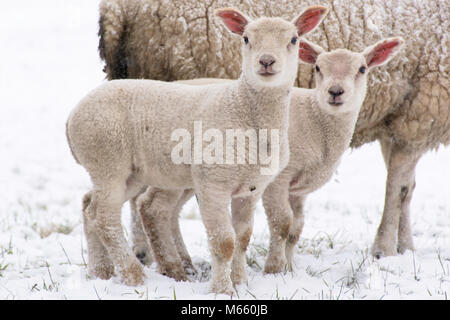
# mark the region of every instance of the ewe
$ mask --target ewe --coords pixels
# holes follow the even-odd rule
[[[72,112],[67,122],[67,136],[74,158],[89,172],[93,185],[92,191],[85,196],[83,203],[84,222],[89,254],[89,273],[106,280],[112,276],[115,268],[127,285],[142,284],[144,277],[142,266],[127,244],[121,226],[120,216],[123,203],[137,196],[149,185],[166,191],[156,204],[158,208],[155,216],[146,216],[147,207],[154,202],[150,191],[140,196],[137,205],[147,232],[152,235],[152,240],[161,240],[161,246],[155,248],[155,257],[167,259],[162,271],[180,280],[186,279],[177,252],[172,250],[170,224],[164,222],[164,217],[169,217],[168,209],[171,203],[179,198],[184,189],[194,188],[199,200],[201,213],[208,237],[212,260],[211,291],[218,293],[233,293],[229,267],[235,246],[245,252],[251,229],[234,229],[227,210],[231,197],[251,197],[252,204],[257,201],[268,184],[288,163],[289,149],[287,136],[290,94],[297,73],[298,59],[298,37],[314,29],[322,20],[327,11],[325,7],[313,5],[291,22],[278,18],[260,18],[253,21],[234,9],[222,9],[215,12],[230,31],[242,37],[242,75],[236,82],[209,86],[192,86],[148,80],[116,80],[102,85],[87,95]],[[279,152],[271,155],[277,161],[275,170],[270,174],[261,174],[262,164],[222,164],[198,162],[175,164],[172,160],[173,145],[171,138],[174,131],[181,129],[195,137],[195,121],[202,123],[203,128],[223,132],[227,129],[258,130],[262,129],[279,132],[275,140],[272,135],[264,141],[266,148],[276,144]],[[246,282],[246,274],[234,274],[233,279],[235,284]],[[251,220],[252,216],[242,216],[232,219]]]
[[[422,155],[428,151],[450,144],[450,61],[449,57],[450,1],[446,0],[420,1],[410,0],[325,0],[320,3],[330,8],[329,18],[309,39],[330,51],[339,48],[345,48],[356,52],[377,41],[394,34],[404,38],[406,44],[401,58],[369,74],[369,88],[357,122],[351,144],[354,149],[377,139],[380,143],[388,172],[387,178],[384,213],[372,251],[375,256],[395,255],[414,248],[410,224],[410,205],[415,184],[415,167]],[[239,44],[216,32],[218,27],[212,17],[212,9],[225,3],[257,15],[274,16],[292,15],[301,6],[315,4],[318,0],[284,1],[282,5],[276,5],[270,0],[217,0],[213,1],[183,0],[164,1],[160,0],[103,0],[100,6],[100,56],[106,62],[105,70],[109,79],[126,78],[142,78],[170,80],[180,80],[207,77],[236,79],[240,72],[238,61],[240,53]],[[311,88],[314,84],[314,69],[298,72],[297,87]]]

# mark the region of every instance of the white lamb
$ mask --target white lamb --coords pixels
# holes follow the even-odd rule
[[[242,75],[236,82],[211,86],[191,86],[147,80],[116,80],[102,85],[86,96],[71,113],[67,123],[67,136],[74,158],[89,172],[93,185],[92,191],[85,196],[83,203],[84,222],[88,245],[90,273],[103,279],[111,278],[115,269],[128,285],[142,284],[144,277],[142,266],[127,244],[122,231],[120,216],[123,203],[138,195],[148,184],[165,191],[155,204],[151,190],[138,198],[138,210],[142,214],[144,228],[162,245],[154,250],[156,257],[165,257],[168,268],[162,271],[179,279],[185,279],[184,270],[180,267],[177,253],[171,251],[170,225],[158,217],[168,217],[168,204],[178,199],[184,189],[194,188],[199,200],[203,222],[207,231],[212,260],[211,291],[232,294],[230,265],[235,246],[246,250],[249,230],[239,228],[234,230],[228,212],[228,204],[232,197],[251,197],[253,202],[257,201],[268,184],[288,163],[289,149],[287,136],[290,94],[297,72],[299,44],[297,38],[312,30],[320,23],[327,12],[326,7],[314,6],[309,8],[291,22],[278,18],[260,18],[254,21],[234,9],[222,9],[215,12],[230,31],[242,38]],[[171,139],[174,131],[182,129],[195,138],[195,121],[201,121],[204,130],[212,129],[222,131],[230,129],[279,131],[278,137],[268,136],[265,147],[278,146],[278,165],[271,174],[261,174],[262,163],[234,165],[198,162],[177,164],[172,161],[173,143]],[[235,284],[247,281],[244,273],[232,276]],[[156,205],[160,208],[151,216],[145,215],[150,204]],[[251,219],[251,216],[238,219]]]

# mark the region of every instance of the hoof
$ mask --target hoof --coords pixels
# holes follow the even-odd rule
[[[142,265],[149,266],[151,265],[153,261],[152,257],[150,253],[144,250],[135,250],[135,255]]]
[[[145,274],[142,265],[137,261],[131,264],[127,269],[121,272],[121,277],[125,285],[130,286],[138,286],[144,284]]]
[[[88,268],[88,273],[90,277],[97,278],[104,280],[108,280],[114,276],[114,269],[113,265],[109,264],[99,264],[95,265],[89,265]]]
[[[269,274],[274,274],[284,272],[285,269],[287,264],[287,262],[284,258],[283,260],[279,259],[273,260],[275,259],[268,259],[266,262],[264,269],[264,273]]]
[[[187,273],[186,272],[182,266],[176,263],[172,263],[174,264],[167,264],[163,267],[160,267],[160,273],[164,275],[172,278],[176,280],[177,281],[188,281]]]
[[[232,287],[230,282],[230,285],[223,286],[215,284],[212,284],[211,287],[210,292],[212,293],[219,294],[223,294],[231,296],[229,297],[237,296],[236,292]]]
[[[395,256],[397,255],[397,251],[393,248],[388,247],[384,246],[379,246],[381,245],[374,244],[371,251],[373,256],[377,259],[381,259],[383,257],[391,256]]]

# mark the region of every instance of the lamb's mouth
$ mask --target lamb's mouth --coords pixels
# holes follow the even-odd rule
[[[339,106],[343,105],[343,102],[337,101],[333,101],[334,100],[327,102],[331,105],[336,107]]]
[[[258,71],[258,73],[260,76],[267,77],[273,76],[277,74],[279,72],[267,71]]]

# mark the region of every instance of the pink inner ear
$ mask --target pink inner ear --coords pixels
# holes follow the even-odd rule
[[[299,49],[299,58],[303,61],[311,64],[315,64],[317,59],[317,54],[311,46],[304,42],[300,42]]]
[[[228,29],[232,32],[235,33],[242,35],[247,24],[248,23],[245,17],[244,17],[240,14],[234,11],[230,10],[231,11],[220,11],[218,14],[223,20]]]
[[[324,14],[324,10],[322,9],[313,9],[308,11],[301,15],[301,17],[297,20],[296,24],[298,31],[298,33],[300,36],[305,34],[309,32],[315,28],[320,21],[323,14]]]
[[[391,41],[393,42],[389,42],[383,43],[375,47],[374,49],[369,55],[367,59],[369,68],[370,67],[375,66],[381,64],[386,61],[386,60],[391,54],[394,49],[399,43],[398,41]]]

